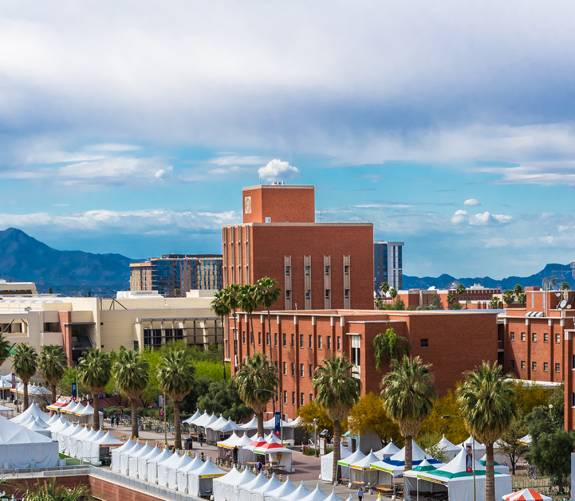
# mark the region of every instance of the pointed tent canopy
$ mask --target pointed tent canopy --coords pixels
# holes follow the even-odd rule
[[[238,478],[241,474],[234,465],[230,471],[226,474],[218,479],[218,482],[227,484],[231,483],[234,479]],[[194,458],[198,460],[198,457]]]
[[[62,432],[66,429],[72,425],[65,419],[61,419],[53,425],[49,427],[49,431],[53,433],[58,433]]]
[[[340,459],[340,461],[338,461],[338,465],[343,466],[350,466],[351,463],[354,463],[366,457],[365,456],[361,451],[362,450],[357,449],[356,451],[349,456],[345,458]]]
[[[184,454],[178,458],[170,467],[170,469],[173,469],[177,470],[184,467],[193,461],[189,455],[185,454]]]
[[[274,490],[266,493],[267,496],[272,497],[277,499],[281,499],[287,496],[296,490],[296,486],[291,482],[288,475],[286,481]]]
[[[230,485],[238,486],[246,484],[250,482],[254,479],[256,478],[254,474],[250,472],[250,469],[246,469],[242,472],[241,472],[239,476],[234,479],[234,480],[229,482]]]
[[[452,461],[447,464],[442,466],[431,472],[425,473],[428,475],[439,478],[447,479],[465,477],[473,477],[473,472],[466,472],[466,452],[463,448]],[[476,461],[475,464],[475,476],[485,476],[486,473],[485,468]],[[496,476],[500,473],[495,472]]]
[[[461,445],[456,445],[451,442],[443,435],[442,439],[438,442],[437,446],[444,448],[447,451],[455,451],[455,449],[458,453],[461,449]]]
[[[157,461],[158,465],[159,466],[163,466],[167,468],[172,468],[172,464],[173,465],[178,461],[180,457],[178,453],[174,452],[166,459],[162,461]]]
[[[93,443],[106,447],[107,446],[117,446],[121,444],[122,444],[122,442],[114,437],[107,431],[103,437],[97,440],[94,440]],[[133,442],[129,441],[118,449],[115,450],[119,450],[123,448],[126,444],[130,443],[131,443],[133,447]]]
[[[94,434],[88,437],[85,441],[94,442],[96,442],[105,437],[105,433],[101,430],[96,431],[98,432],[94,432]]]
[[[183,466],[178,468],[178,471],[187,472],[191,471],[196,470],[203,466],[204,462],[198,457],[200,456],[197,456],[193,459],[192,459]]]
[[[209,429],[217,430],[219,426],[221,426],[227,423],[227,420],[220,414],[219,418],[209,424],[206,428],[211,428]]]
[[[84,431],[84,427],[81,426],[76,424],[77,425],[67,428],[63,434],[68,436],[69,437],[74,437]],[[67,431],[70,430],[70,432]]]
[[[541,494],[531,489],[527,488],[507,495],[502,497],[504,501],[552,501],[552,498]]]
[[[213,426],[211,427],[216,431],[225,433],[234,431],[243,430],[239,426],[229,419],[228,419],[225,424],[222,425],[217,427]]]
[[[301,500],[305,497],[311,493],[312,492],[303,485],[303,481],[301,481],[300,485],[292,492],[286,496],[282,497],[282,501],[297,501]]]
[[[525,445],[531,445],[532,441],[532,438],[529,434],[519,439],[518,442]]]
[[[266,421],[264,421],[264,429],[275,429],[275,417],[272,417],[272,418]],[[293,422],[289,423],[283,420],[281,420],[281,426],[284,428],[293,428],[294,426]]]
[[[267,482],[263,485],[255,489],[252,489],[252,493],[266,494],[276,489],[282,485],[275,477],[275,474],[272,474],[272,475]]]
[[[255,447],[253,450],[255,454],[264,454],[262,455],[273,453],[290,453],[291,455],[291,450],[284,447],[278,439],[273,435],[269,442],[267,442],[260,446]]]
[[[379,462],[379,458],[371,451],[368,455],[358,461],[354,462],[349,465],[351,469],[366,470],[371,470],[371,463]]]
[[[23,427],[6,419],[0,415],[0,445],[9,444],[30,444],[44,442],[51,443],[52,439]]]
[[[74,439],[79,440],[84,440],[91,432],[91,430],[87,427],[81,427],[82,431],[74,435]]]
[[[247,449],[253,451],[255,448],[260,447],[266,444],[267,443],[263,437],[259,437],[256,439],[248,445],[244,447]]]
[[[414,467],[412,471],[423,472],[428,471],[432,471],[437,469],[435,465],[430,464],[425,458],[418,466]]]
[[[475,454],[478,456],[485,454],[486,448],[483,444],[480,443],[471,436],[470,437],[460,444],[459,445],[465,450],[466,446],[471,444],[473,448],[473,442],[474,444]]]
[[[19,424],[29,419],[30,416],[39,417],[44,421],[48,420],[48,416],[40,410],[38,404],[34,403],[29,406],[26,410],[19,415],[9,420],[14,423]]]
[[[218,418],[213,414],[207,419],[206,424],[201,425],[205,428],[207,428],[215,422]]]
[[[203,424],[208,422],[210,418],[209,414],[205,411],[204,412],[200,417],[199,417],[194,420],[192,424],[196,425],[197,426],[203,426],[205,425]]]
[[[94,410],[92,406],[88,403],[85,407],[82,407],[82,408],[73,413],[78,416],[87,416],[92,415],[94,414]]]
[[[155,463],[159,464],[164,462],[165,461],[170,459],[173,455],[166,447],[161,453],[161,454],[154,457],[149,460],[150,463]]]
[[[143,446],[136,440],[133,446],[133,447],[130,448],[126,450],[117,449],[117,451],[119,451],[121,455],[134,456],[143,449]]]
[[[405,468],[405,447],[391,457],[371,464],[372,468],[387,472],[394,476],[397,476],[402,474]],[[419,447],[414,440],[412,443],[412,465],[415,466],[419,465],[425,458],[430,464],[441,465],[441,462],[427,454]]]
[[[326,501],[342,501],[335,493],[333,489],[332,488],[332,493],[324,500]],[[351,495],[350,496],[351,498]]]
[[[249,482],[242,485],[241,488],[245,490],[251,491],[258,488],[263,486],[268,480],[261,471],[258,475]]]
[[[147,461],[152,459],[158,456],[162,453],[161,449],[160,449],[156,446],[147,454],[142,456],[141,455],[139,459],[144,459]]]
[[[51,426],[57,422],[59,422],[59,416],[56,414],[54,414],[47,422],[49,426]]]
[[[75,407],[76,406],[76,402],[73,400],[72,400],[63,406],[58,409],[60,412],[65,413],[67,409],[71,409]]]
[[[134,447],[136,445],[135,444],[131,439],[127,439],[129,440],[122,445],[122,446],[115,450],[115,452],[120,453],[125,452]]]
[[[243,430],[257,430],[258,423],[256,417],[254,417],[247,423],[239,425]]]
[[[200,417],[201,417],[201,412],[200,414],[199,410],[196,410],[194,414],[190,417],[183,421],[181,422],[188,424],[195,424],[194,421]]]
[[[221,470],[216,466],[208,459],[201,467],[195,470],[194,474],[201,478],[215,478],[224,476],[226,473],[225,471]]]
[[[138,457],[137,458],[143,457],[153,452],[154,448],[153,448],[146,442],[145,446],[142,447],[138,450],[133,453],[132,455],[131,451],[129,455],[132,458]]]
[[[244,447],[250,445],[253,441],[247,435],[243,435],[239,438],[235,432],[229,438],[223,441],[217,443],[217,445],[225,448]]]
[[[509,474],[509,467],[503,465],[495,461],[494,462],[494,471],[504,474]],[[484,467],[486,467],[486,465],[487,455],[485,455],[477,462]]]
[[[26,426],[35,422],[35,416],[33,415],[29,415],[26,419],[16,424],[18,424],[21,426],[27,427]]]
[[[44,431],[44,427],[38,423],[36,419],[32,417],[32,422],[28,424],[25,426],[28,430],[36,432],[42,432]]]
[[[380,460],[384,459],[386,457],[390,457],[397,453],[400,449],[392,443],[394,441],[390,441],[385,447],[373,453]]]
[[[82,409],[84,407],[79,401],[72,406],[68,406],[64,409],[62,410],[68,414],[74,414]]]
[[[309,494],[305,497],[300,499],[303,501],[323,501],[328,497],[319,487],[319,485],[316,485],[316,488]]]

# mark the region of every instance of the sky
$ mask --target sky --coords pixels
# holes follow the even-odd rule
[[[404,242],[404,274],[421,276],[448,273],[457,277],[531,275],[547,264],[575,261],[575,30],[575,3],[568,1],[339,1],[146,1],[58,1],[2,2],[0,11],[0,229],[16,227],[57,249],[123,254],[134,259],[169,253],[221,252],[221,225],[241,222],[241,187],[277,181],[315,185],[318,222],[374,222],[374,238]]]

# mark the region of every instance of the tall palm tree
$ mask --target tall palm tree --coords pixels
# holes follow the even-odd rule
[[[56,387],[59,382],[64,376],[68,361],[67,357],[62,347],[58,345],[51,344],[49,345],[44,345],[42,348],[39,359],[39,369],[42,374],[43,379],[47,382],[51,389],[52,397],[52,404],[56,403]],[[56,411],[52,411],[53,415]]]
[[[325,409],[334,426],[334,437],[333,483],[337,481],[338,462],[340,458],[341,422],[346,419],[349,412],[359,400],[361,392],[361,381],[356,375],[353,364],[348,362],[344,354],[343,356],[330,359],[323,359],[323,365],[317,367],[313,382],[313,388],[319,390],[316,399],[317,403]]]
[[[11,344],[4,335],[3,333],[0,333],[0,368],[4,362],[10,357]]]
[[[412,439],[417,436],[422,424],[433,408],[433,402],[437,397],[436,389],[433,385],[434,376],[429,372],[431,364],[422,364],[420,357],[411,358],[405,357],[401,362],[394,358],[391,363],[391,371],[382,380],[382,395],[385,409],[391,419],[399,425],[401,435],[405,438],[405,471],[412,470]]]
[[[281,290],[278,286],[278,282],[276,280],[269,277],[265,277],[258,280],[257,285],[258,289],[257,294],[257,303],[262,307],[267,309],[268,328],[269,332],[270,345],[269,347],[270,361],[273,362],[271,334],[271,320],[270,307],[276,304],[281,294]],[[267,337],[265,331],[264,334],[264,346],[265,348]]]
[[[110,354],[97,348],[88,350],[79,360],[78,373],[80,382],[85,386],[89,388],[92,395],[94,408],[93,425],[94,430],[99,430],[99,396],[103,391],[111,379],[111,372],[112,364]]]
[[[388,363],[395,359],[399,359],[402,355],[409,357],[411,349],[410,341],[407,338],[402,336],[398,336],[393,328],[388,328],[385,333],[380,333],[375,337],[374,342],[376,366],[377,370],[381,371],[381,366],[385,359]]]
[[[121,349],[114,362],[112,368],[113,375],[117,386],[130,400],[131,406],[132,437],[138,437],[138,427],[137,404],[139,398],[148,384],[148,373],[149,365],[147,360],[141,356],[141,352]]]
[[[258,352],[251,357],[247,356],[239,367],[234,376],[234,383],[238,391],[240,397],[247,407],[251,407],[256,415],[258,423],[258,436],[263,436],[264,432],[263,419],[263,414],[265,411],[268,403],[276,391],[279,381],[277,374],[277,368],[270,361],[265,354]]]
[[[38,355],[36,349],[27,343],[18,343],[12,350],[12,370],[21,380],[24,386],[23,399],[23,410],[27,409],[29,404],[28,391],[28,385],[30,380],[36,373],[38,369]]]
[[[467,381],[457,390],[458,402],[468,430],[486,446],[486,501],[495,501],[494,468],[494,449],[493,444],[499,440],[504,432],[509,430],[518,414],[516,403],[516,393],[513,387],[513,381],[508,374],[501,375],[502,367],[495,361],[492,366],[487,362],[484,363],[474,371],[466,371]]]
[[[227,295],[225,290],[215,292],[214,298],[210,305],[210,309],[219,317],[220,317],[222,322],[222,326],[225,326],[225,317],[229,316],[231,310],[229,306],[228,299]],[[226,381],[225,352],[222,357],[223,368],[224,384]]]
[[[174,349],[163,354],[159,362],[157,370],[158,388],[168,398],[174,402],[174,444],[176,448],[182,449],[181,434],[180,409],[180,403],[193,388],[194,384],[195,369],[192,359],[188,350],[184,349]]]
[[[238,295],[238,305],[241,310],[248,315],[249,326],[251,330],[250,337],[248,344],[252,342],[254,334],[253,329],[253,313],[258,306],[256,294],[257,294],[257,285],[246,284],[242,286]]]

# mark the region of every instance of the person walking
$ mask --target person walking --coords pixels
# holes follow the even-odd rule
[[[233,450],[233,462],[236,463],[238,462],[238,452],[239,450],[237,446],[235,446]]]
[[[358,497],[358,500],[361,501],[362,501],[362,500],[364,493],[362,487],[360,487],[357,493]]]
[[[203,434],[200,432],[198,436],[198,438],[200,446],[203,446]]]

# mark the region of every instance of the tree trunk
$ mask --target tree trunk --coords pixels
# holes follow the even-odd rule
[[[180,401],[174,399],[174,445],[176,449],[182,449],[181,434],[180,411]]]
[[[557,480],[558,490],[561,494],[563,491],[563,477],[562,475],[558,475]]]
[[[251,331],[251,336],[250,341],[253,346],[253,348],[252,357],[255,353],[255,341],[253,325],[253,315],[251,312],[249,316]]]
[[[405,471],[408,471],[412,469],[412,458],[413,446],[412,437],[410,436],[406,436],[405,439]]]
[[[93,417],[93,429],[96,431],[100,430],[99,429],[99,399],[97,394],[92,393],[93,401],[94,414]]]
[[[53,384],[51,390],[52,390],[51,393],[52,404],[53,404],[57,401],[56,392],[56,384]],[[58,411],[52,410],[50,415],[54,415]]]
[[[268,319],[269,339],[269,346],[270,362],[273,363],[272,345],[271,326],[271,320],[270,311],[269,307],[267,311],[268,315]],[[267,343],[267,336],[265,340]]]
[[[334,454],[332,476],[333,474],[333,479],[332,484],[336,485],[338,478],[338,462],[341,458],[340,457],[341,450],[340,449],[341,432],[340,421],[335,419],[334,424],[334,448],[333,452]]]
[[[222,355],[223,371],[224,383],[226,383],[226,377],[225,358],[225,342],[223,338],[222,343],[223,351]],[[222,316],[222,325],[225,329],[225,318],[226,317]]]
[[[493,443],[491,443],[486,445],[486,501],[495,501],[494,469],[494,450]]]
[[[132,438],[136,437],[137,438],[139,436],[138,431],[138,426],[137,405],[137,399],[135,398],[131,398],[131,409],[132,431]]]
[[[264,437],[264,431],[263,416],[263,412],[256,414],[257,422],[258,422],[257,426],[258,438],[261,437],[259,436]]]
[[[28,392],[28,381],[24,382],[23,397],[23,411],[25,411],[28,407],[29,403]]]

